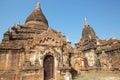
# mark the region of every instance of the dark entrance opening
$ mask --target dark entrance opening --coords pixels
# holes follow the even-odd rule
[[[44,80],[48,80],[52,78],[54,78],[54,57],[50,55],[47,55],[44,59]]]

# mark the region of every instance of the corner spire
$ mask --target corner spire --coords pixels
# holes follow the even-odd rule
[[[36,8],[34,9],[39,10],[40,10],[40,3],[38,2],[37,1]]]
[[[87,26],[89,25],[86,17],[85,16],[84,23],[85,27],[89,27]]]
[[[10,32],[10,26],[8,29],[8,32]]]

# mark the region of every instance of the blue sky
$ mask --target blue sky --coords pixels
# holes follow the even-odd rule
[[[42,10],[48,21],[50,27],[65,34],[66,36],[72,43],[73,45],[76,41],[77,43],[81,38],[82,29],[84,28],[84,18],[86,17],[90,25],[95,31],[97,36],[102,39],[107,39],[107,40],[113,36],[114,36],[118,39],[120,39],[120,30],[119,32],[120,27],[119,22],[120,24],[120,0],[4,0],[0,1],[0,43],[3,37],[3,34],[8,28],[13,26],[14,24],[18,24],[18,22],[19,22],[24,25],[24,23],[29,14],[33,11],[35,7],[37,2],[40,2]]]

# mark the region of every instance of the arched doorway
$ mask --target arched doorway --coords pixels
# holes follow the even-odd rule
[[[47,55],[44,59],[44,80],[48,80],[52,78],[54,78],[54,57],[50,55]]]

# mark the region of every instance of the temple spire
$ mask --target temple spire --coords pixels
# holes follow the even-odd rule
[[[25,22],[25,26],[30,26],[31,25],[31,28],[33,24],[37,26],[37,25],[41,25],[41,24],[43,25],[42,23],[45,23],[45,25],[48,25],[48,22],[42,11],[42,9],[41,10],[40,3],[38,1],[34,10],[33,11],[27,18]],[[33,20],[35,23],[33,23]],[[36,22],[37,22],[37,25],[36,25]],[[43,27],[42,29],[44,29]],[[41,23],[41,22],[43,22]],[[32,23],[32,25],[31,24]],[[48,27],[48,26],[47,27]]]
[[[36,8],[34,9],[39,10],[40,10],[40,3],[38,2],[37,1]]]
[[[88,24],[89,26],[86,16],[84,22],[85,27],[88,27]]]

